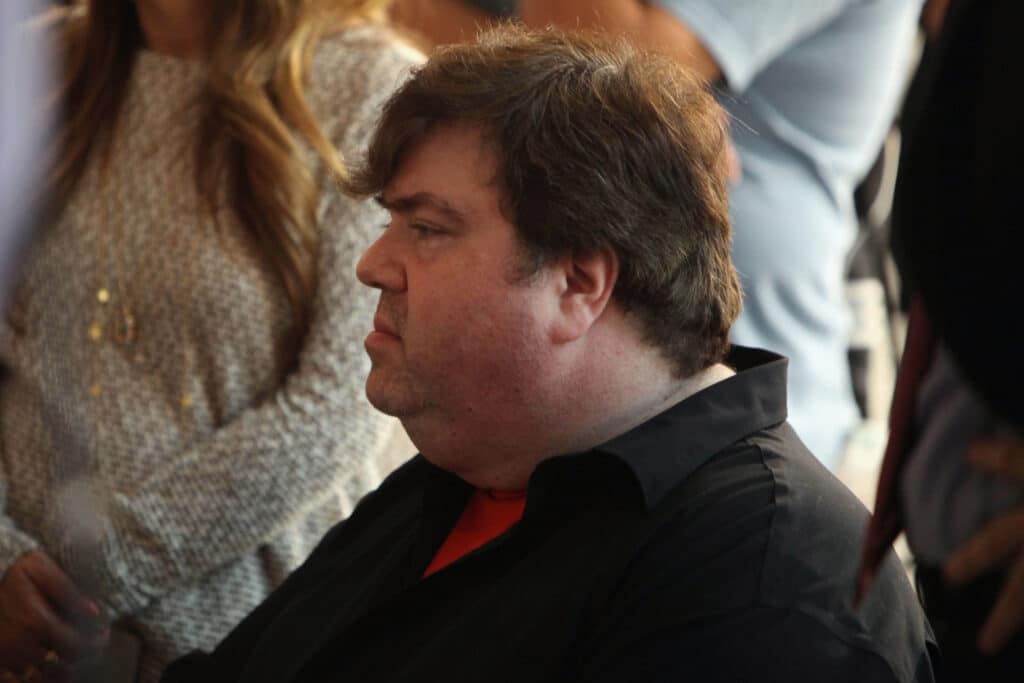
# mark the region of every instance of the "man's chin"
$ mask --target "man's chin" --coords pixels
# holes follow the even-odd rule
[[[399,408],[393,404],[393,402],[383,399],[377,398],[368,393],[367,397],[371,405],[380,412],[393,417],[400,418],[401,416],[401,412]]]
[[[385,386],[379,386],[371,373],[366,385],[366,395],[369,402],[373,407],[383,413],[400,419],[410,414],[412,405],[407,396],[402,393],[395,391],[393,387]]]

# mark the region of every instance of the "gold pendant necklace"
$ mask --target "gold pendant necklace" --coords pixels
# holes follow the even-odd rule
[[[132,345],[137,337],[137,320],[130,306],[122,304],[114,315],[114,321],[110,323],[111,331],[111,338],[120,345]],[[93,320],[89,326],[87,335],[90,341],[97,343],[102,340],[104,332],[104,324],[99,319],[109,320],[110,315],[102,315],[97,319]],[[102,309],[109,308],[105,305],[110,302],[110,294],[108,288],[100,287],[96,293],[96,298]]]
[[[116,315],[112,335],[115,342],[122,345],[129,345],[133,344],[136,338],[137,326],[135,317],[131,309],[128,305],[122,305],[118,315]]]
[[[113,232],[113,245],[107,246],[97,239],[97,281],[94,292],[95,300],[93,317],[87,328],[86,335],[89,342],[98,347],[108,340],[128,351],[139,340],[140,326],[135,307],[127,294],[130,283],[126,276],[123,260],[114,253],[117,247],[124,247],[127,237],[120,232],[121,221],[111,222],[110,200],[102,190],[109,186],[108,170],[105,163],[100,162],[96,177],[95,197],[102,202],[101,218],[102,228]],[[182,300],[178,310],[183,310],[186,320],[181,322],[182,379],[178,403],[184,413],[190,412],[193,406],[193,398],[188,385],[191,379],[192,360],[188,335],[192,319],[192,300],[189,286],[192,279],[190,275],[179,279],[178,295]],[[100,372],[100,348],[94,350],[93,376],[87,390],[90,396],[98,399],[106,388]],[[188,248],[184,257],[190,269],[195,256],[193,252],[194,240],[185,240]],[[131,268],[133,276],[143,269],[148,260],[144,256]],[[146,360],[143,349],[137,349],[131,357],[137,364]],[[189,215],[188,211],[182,210],[183,217]],[[173,173],[168,172],[167,177],[171,178]]]

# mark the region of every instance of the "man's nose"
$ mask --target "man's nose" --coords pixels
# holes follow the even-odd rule
[[[367,250],[360,259],[356,267],[356,273],[359,280],[364,284],[370,287],[390,291],[402,291],[405,287],[405,280],[404,271],[397,254],[391,238],[392,229],[388,228]]]

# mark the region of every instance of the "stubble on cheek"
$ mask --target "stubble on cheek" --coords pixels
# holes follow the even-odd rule
[[[473,318],[460,325],[457,334],[448,335],[438,343],[445,353],[431,368],[433,379],[440,389],[439,396],[459,405],[453,405],[453,412],[475,420],[488,420],[487,413],[509,416],[529,409],[531,398],[529,388],[534,385],[538,371],[537,358],[537,338],[531,334],[533,321],[525,316],[517,316],[506,310],[498,317],[488,315],[489,308],[483,307],[471,314]],[[509,306],[508,301],[493,302],[494,306]]]

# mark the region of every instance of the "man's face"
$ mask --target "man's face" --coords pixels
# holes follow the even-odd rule
[[[384,412],[399,417],[417,446],[438,464],[455,472],[476,466],[462,460],[478,456],[470,450],[499,452],[538,425],[538,406],[543,403],[543,381],[553,352],[548,328],[558,309],[558,294],[547,269],[522,282],[515,275],[521,254],[513,225],[500,213],[495,158],[475,128],[456,126],[434,130],[408,152],[400,168],[383,193],[382,202],[392,215],[389,227],[361,259],[356,272],[363,283],[382,290],[374,326],[364,345],[373,363],[366,387],[370,402]]]

